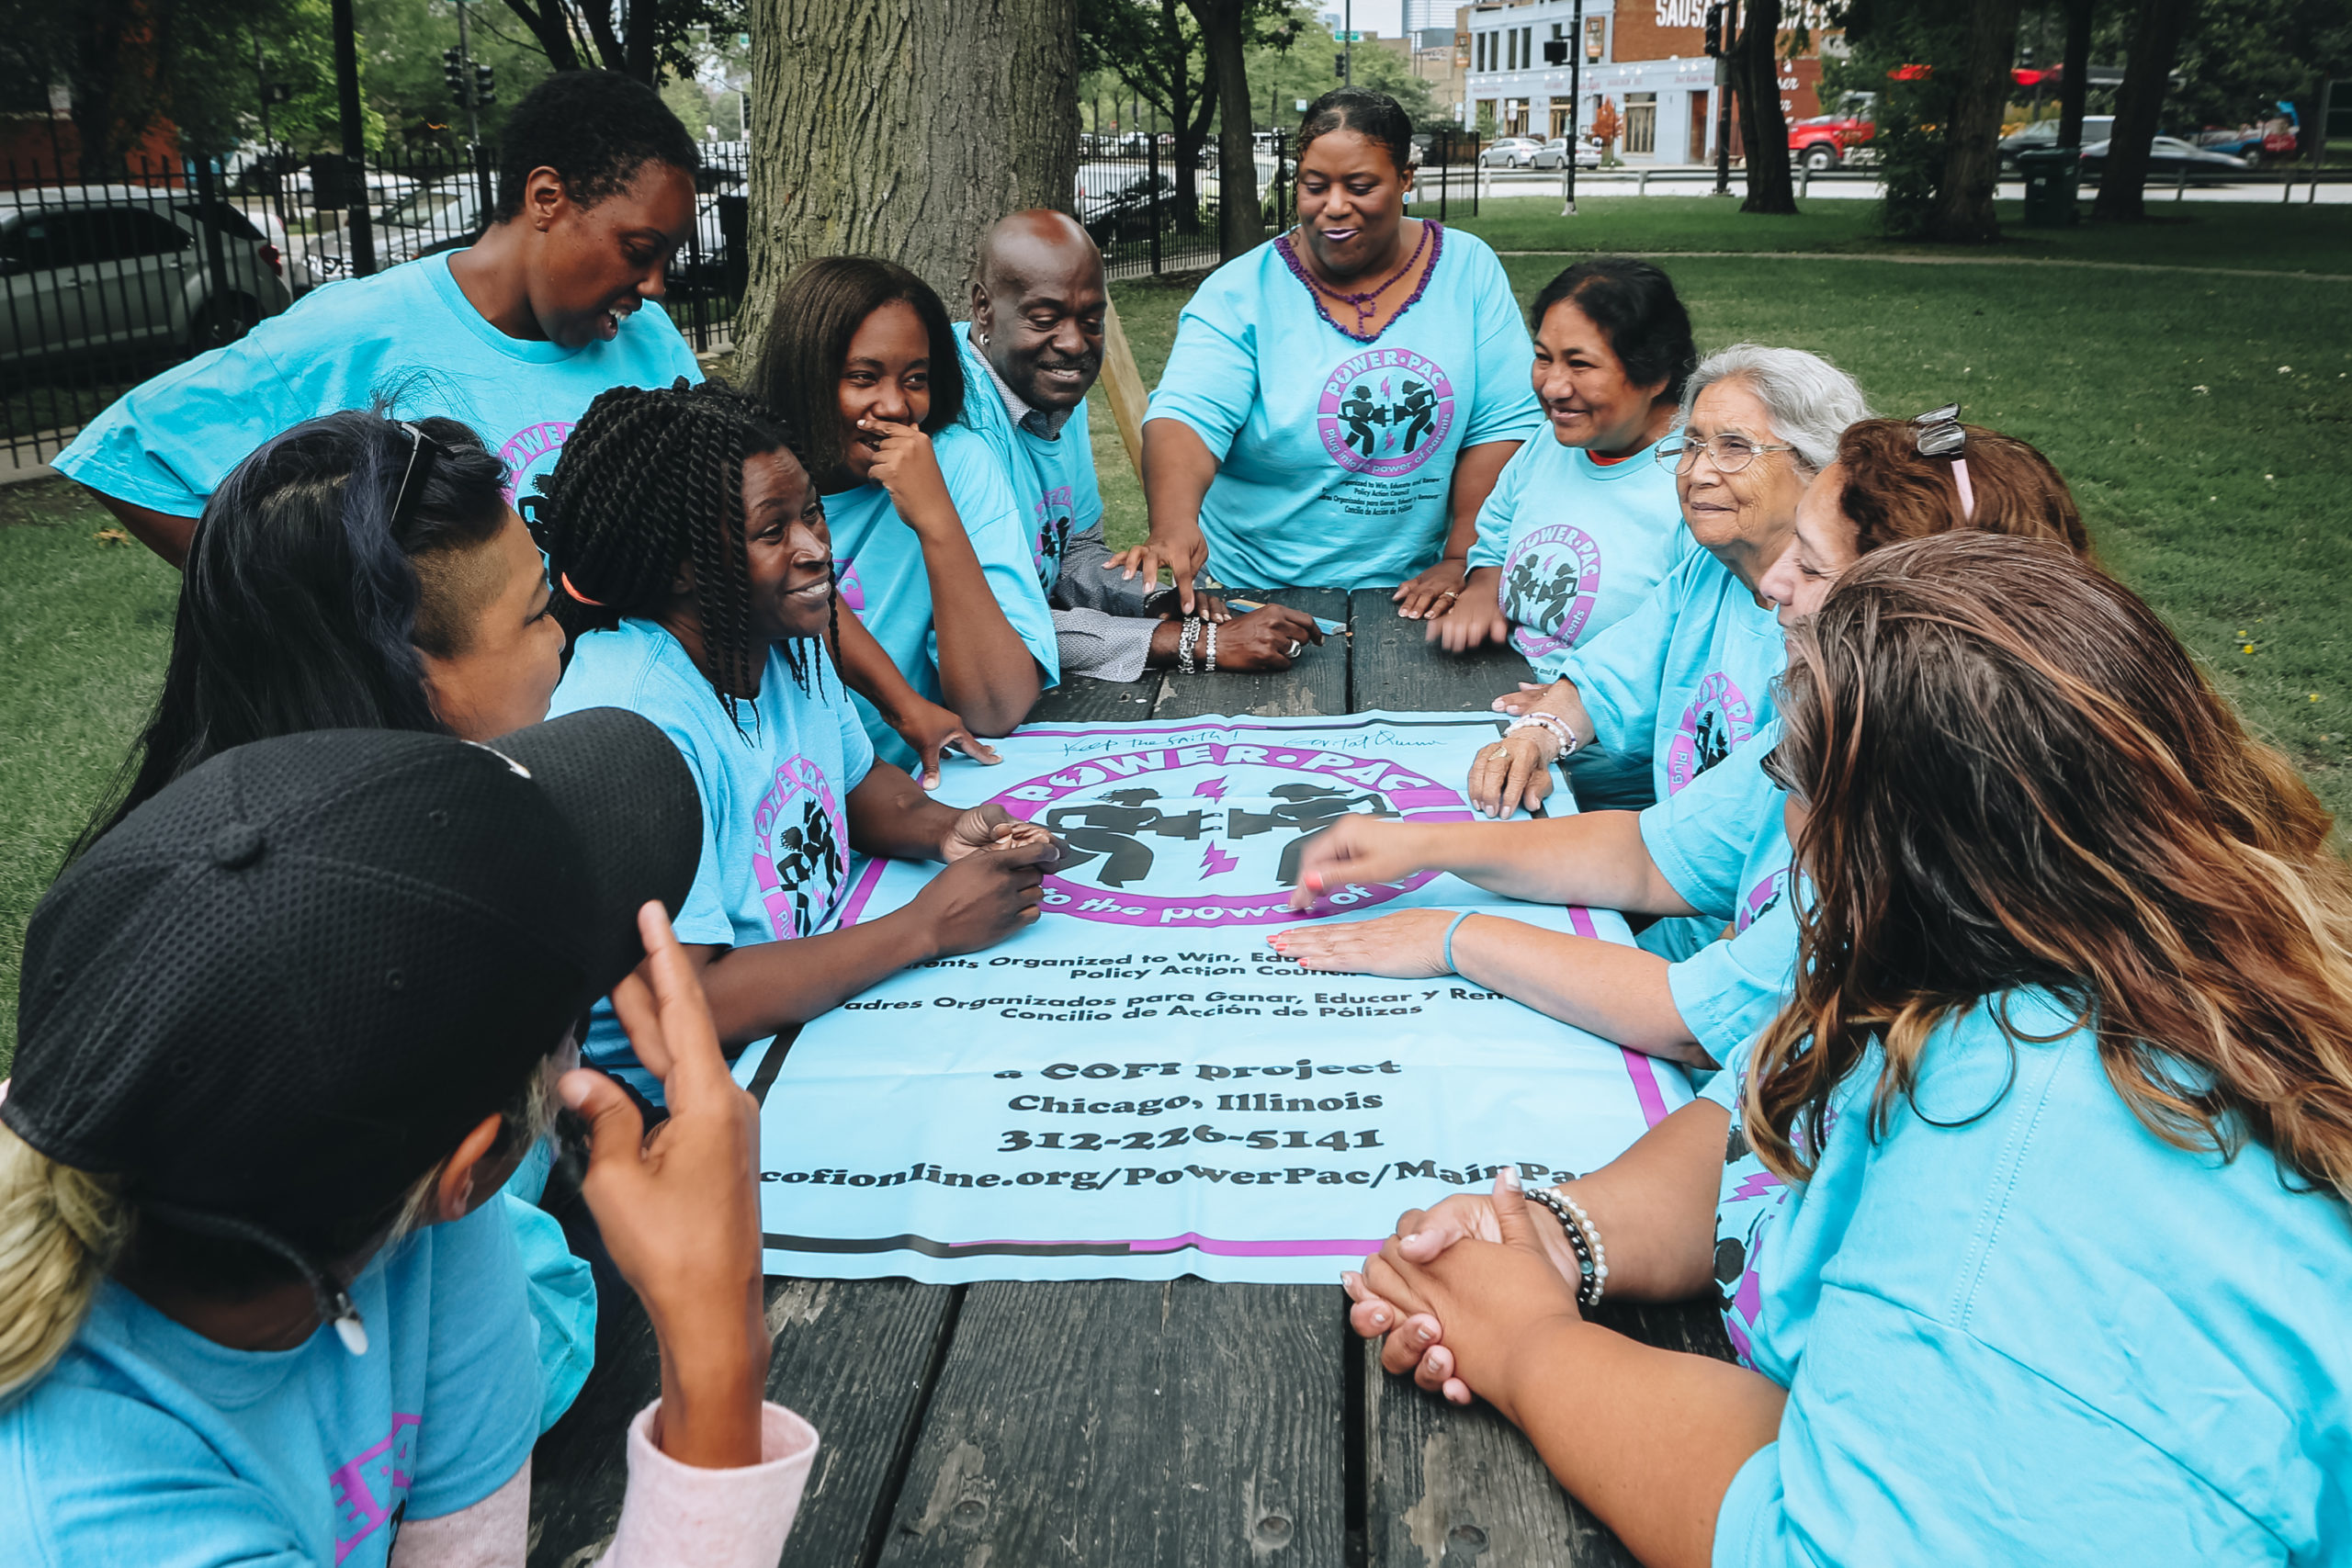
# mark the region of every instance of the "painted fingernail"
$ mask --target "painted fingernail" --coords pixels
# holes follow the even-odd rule
[[[1498,1174],[1504,1185],[1514,1191],[1523,1191],[1523,1186],[1518,1168],[1513,1165],[1505,1165],[1498,1168]]]
[[[1369,1321],[1374,1328],[1385,1328],[1388,1321],[1386,1314],[1383,1311],[1376,1310],[1370,1314]]]
[[[1418,1240],[1419,1233],[1416,1232],[1404,1235],[1399,1237],[1400,1244],[1408,1245]]]
[[[1415,1336],[1417,1342],[1425,1345],[1430,1342],[1434,1337],[1433,1332],[1428,1326],[1424,1325],[1416,1329]]]
[[[1361,1288],[1363,1284],[1363,1277],[1359,1272],[1352,1270],[1343,1270],[1340,1276],[1343,1285],[1351,1289]]]

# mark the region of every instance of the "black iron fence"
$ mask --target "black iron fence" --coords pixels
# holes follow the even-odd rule
[[[58,149],[33,164],[0,164],[0,444],[18,467],[49,459],[107,404],[147,376],[239,336],[316,287],[469,244],[486,226],[493,203],[493,152],[422,145],[387,149],[353,168],[340,154],[302,155],[284,147],[222,159],[84,166]],[[1072,209],[1101,246],[1113,278],[1209,269],[1219,262],[1222,175],[1214,141],[1190,168],[1180,165],[1170,136],[1083,139]],[[706,144],[694,228],[671,268],[665,307],[698,352],[725,345],[748,274],[748,157],[742,144]],[[1440,218],[1476,214],[1479,141],[1474,134],[1440,131],[1419,140],[1415,211]],[[1295,221],[1295,166],[1288,134],[1266,131],[1255,139],[1252,174],[1265,233],[1278,233]]]

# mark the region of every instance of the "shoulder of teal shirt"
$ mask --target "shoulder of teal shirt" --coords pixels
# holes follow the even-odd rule
[[[1691,603],[1713,582],[1710,574],[1723,570],[1713,557],[1702,550],[1679,561],[1631,614],[1565,653],[1553,678],[1572,681],[1597,729],[1597,746],[1635,756],[1649,744],[1671,642]]]
[[[1778,833],[1783,794],[1761,770],[1761,760],[1777,742],[1780,729],[1775,719],[1681,790],[1643,810],[1637,818],[1641,836],[1654,863],[1677,894],[1700,913],[1726,922],[1735,918],[1742,872],[1758,842]]]
[[[1476,517],[1476,536],[1466,559],[1470,568],[1500,566],[1507,558],[1519,500],[1539,468],[1552,459],[1546,446],[1556,448],[1558,444],[1540,432],[1514,452],[1505,465]]]
[[[2074,1007],[2039,992],[2020,991],[1982,1000],[1932,1032],[1911,1094],[1895,1098],[1883,1131],[1870,1128],[1867,1100],[1880,1065],[1875,1050],[1845,1085],[1815,1174],[1773,1223],[1758,1340],[1795,1349],[1775,1374],[1792,1389],[1778,1441],[1743,1466],[1718,1517],[1716,1561],[2007,1560],[2028,1540],[2037,1562],[2326,1561],[2352,1520],[2352,1348],[2340,1331],[2341,1303],[2352,1290],[2352,1216],[2335,1192],[2294,1190],[2257,1144],[2229,1159],[2167,1143],[2136,1117],[2108,1079],[2092,1032]]]

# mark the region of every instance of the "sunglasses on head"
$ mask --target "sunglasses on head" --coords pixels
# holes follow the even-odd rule
[[[1917,449],[1923,457],[1951,457],[1955,482],[1962,503],[1963,521],[1973,523],[1973,495],[1965,458],[1966,431],[1957,419],[1961,405],[1955,402],[1913,419]]]

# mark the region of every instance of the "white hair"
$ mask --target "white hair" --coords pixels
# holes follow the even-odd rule
[[[1743,343],[1708,355],[1689,378],[1682,395],[1681,419],[1687,425],[1698,395],[1712,384],[1736,379],[1748,385],[1767,409],[1772,434],[1793,448],[1793,455],[1807,469],[1817,473],[1835,461],[1839,439],[1849,425],[1870,416],[1861,390],[1852,378],[1821,356],[1801,350]]]

